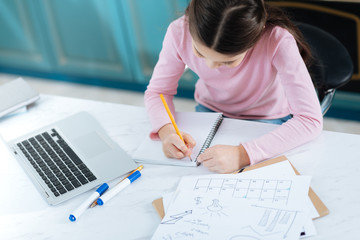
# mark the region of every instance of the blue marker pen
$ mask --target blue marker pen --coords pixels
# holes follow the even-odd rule
[[[73,222],[76,221],[77,217],[78,219],[82,213],[98,198],[109,188],[108,184],[104,183],[87,199],[86,199],[84,203],[79,206],[78,208],[74,210],[72,214],[70,214],[69,219],[69,220]]]
[[[100,207],[102,205],[113,197],[122,190],[129,185],[134,181],[141,176],[141,175],[140,171],[137,170],[125,179],[118,184],[112,188],[106,193],[102,196],[97,199],[97,203]]]

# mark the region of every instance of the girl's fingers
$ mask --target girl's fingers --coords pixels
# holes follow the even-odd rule
[[[214,156],[212,152],[211,148],[207,148],[209,149],[206,149],[203,153],[199,155],[198,160],[200,162],[208,161],[209,160],[214,158]]]
[[[184,155],[185,154],[189,151],[189,149],[181,139],[177,136],[177,138],[172,141],[173,146],[179,150],[177,151],[181,151]]]
[[[163,142],[163,150],[166,156],[172,158],[184,158],[187,154],[189,150],[187,146],[185,144],[180,138],[177,134],[173,134]]]
[[[182,135],[186,144],[188,148],[192,148],[191,149],[195,147],[196,143],[196,142],[191,135],[186,133],[182,133]]]
[[[210,170],[212,170],[209,168],[216,168],[216,164],[215,161],[209,160],[205,160],[207,161],[203,161],[202,164],[202,165]]]

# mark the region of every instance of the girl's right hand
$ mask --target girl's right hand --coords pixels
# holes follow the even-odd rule
[[[159,136],[162,142],[163,150],[164,153],[166,157],[180,159],[186,157],[190,157],[192,152],[192,149],[195,147],[196,143],[192,136],[186,133],[181,132],[183,138],[185,142],[186,143],[183,142],[177,134],[172,124],[165,124],[158,132]]]

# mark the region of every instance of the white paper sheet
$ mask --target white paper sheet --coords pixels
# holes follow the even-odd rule
[[[284,176],[296,176],[296,174],[293,169],[289,161],[282,161],[277,163],[269,165],[268,166],[256,169],[246,172],[242,172],[241,174],[245,176],[249,175],[253,177],[257,176],[260,177],[268,177],[279,176],[277,177]],[[311,219],[316,218],[320,216],[315,207],[311,201],[309,197],[308,199],[308,203],[310,210],[310,215]]]
[[[224,175],[218,174],[193,177],[184,177],[179,184],[177,196],[169,208],[165,217],[152,238],[155,239],[242,239],[246,236],[250,239],[298,239],[302,228],[308,218],[307,194],[311,178],[307,176],[296,176],[278,179],[274,178],[270,179],[251,178],[239,175]]]
[[[311,218],[309,218],[305,223],[302,230],[300,238],[302,239],[305,238],[312,236],[314,236],[318,233],[317,232],[315,228],[314,224]]]

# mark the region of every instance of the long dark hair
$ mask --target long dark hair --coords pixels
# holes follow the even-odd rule
[[[311,59],[311,52],[300,31],[291,21],[285,13],[279,8],[268,4],[261,0],[192,0],[188,6],[185,14],[189,22],[189,29],[192,37],[214,51],[227,55],[236,55],[244,52],[254,46],[261,36],[265,26],[279,26],[288,30],[294,37],[297,43],[301,56],[307,65]]]

